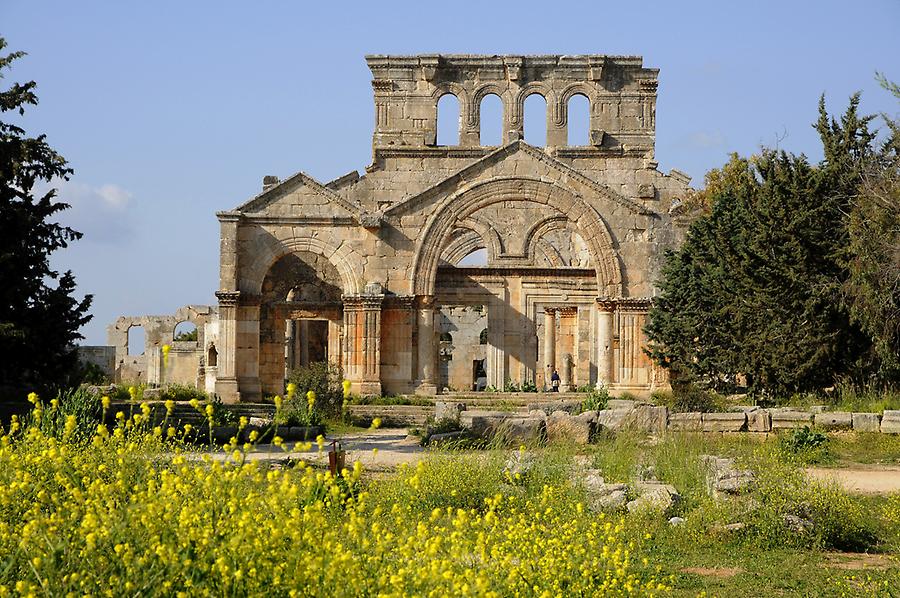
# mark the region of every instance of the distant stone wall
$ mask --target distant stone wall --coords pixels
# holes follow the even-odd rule
[[[115,379],[116,359],[116,352],[114,347],[108,346],[79,346],[77,349],[78,359],[81,363],[95,365],[101,369],[106,377],[111,381]]]

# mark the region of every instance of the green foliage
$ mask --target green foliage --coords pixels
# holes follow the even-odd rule
[[[194,341],[194,342],[198,341],[198,328],[193,328],[192,330],[179,332],[174,338],[173,340],[178,342],[187,341],[187,342]]]
[[[605,409],[609,399],[609,395],[608,388],[604,385],[599,386],[601,387],[590,386],[587,392],[587,396],[582,400],[581,411],[595,411]]]
[[[110,381],[107,375],[99,365],[89,362],[84,362],[79,364],[78,370],[75,378],[80,384],[99,385],[108,384]]]
[[[751,392],[781,396],[831,386],[839,377],[869,375],[861,365],[872,344],[851,320],[850,311],[841,300],[843,282],[849,278],[847,216],[862,175],[860,164],[874,153],[874,134],[868,130],[871,118],[857,115],[859,96],[854,96],[840,122],[829,118],[821,102],[817,126],[826,159],[812,166],[805,157],[768,149],[748,160],[735,156],[716,174],[710,212],[694,221],[680,250],[668,253],[658,300],[652,309],[646,331],[651,341],[650,355],[670,371],[676,393],[680,386],[702,381],[718,391],[732,391],[743,373]]]
[[[36,83],[32,81],[24,84],[15,83],[8,89],[0,92],[0,173],[0,282],[0,356],[0,393],[19,398],[31,389],[42,392],[72,383],[78,370],[75,342],[83,337],[77,330],[92,318],[88,313],[92,298],[90,294],[80,301],[74,297],[75,279],[71,271],[61,273],[51,267],[49,255],[81,237],[81,233],[52,221],[70,205],[56,201],[56,189],[42,190],[43,185],[59,180],[67,180],[72,173],[65,159],[49,146],[44,135],[28,137],[24,129],[6,121],[8,113],[24,114],[26,106],[37,104]],[[0,76],[23,53],[16,52],[0,57]],[[0,37],[0,52],[6,47],[6,42]]]
[[[161,388],[160,395],[160,400],[172,400],[178,402],[189,401],[196,398],[199,401],[206,401],[209,397],[207,393],[191,385],[175,383],[168,384]]]
[[[822,432],[811,429],[809,425],[797,428],[779,437],[779,446],[782,454],[790,460],[805,464],[812,464],[824,461],[828,456],[828,436]]]
[[[213,412],[210,417],[212,421],[213,426],[218,426],[233,425],[238,423],[239,417],[235,411],[230,407],[222,402],[220,398],[215,396],[210,403],[213,407]]]
[[[39,421],[35,421],[35,411],[29,415],[30,424],[39,428],[44,435],[60,440],[65,436],[69,442],[81,445],[88,443],[94,434],[102,415],[102,407],[99,397],[84,388],[61,389],[57,394],[55,400],[44,406]],[[66,434],[66,423],[69,416],[73,416],[75,420],[75,427]]]
[[[651,399],[656,405],[665,406],[674,412],[718,412],[727,411],[727,405],[725,399],[720,395],[709,389],[704,389],[692,384],[680,385],[677,391],[656,391],[651,395]]]
[[[418,437],[421,445],[425,446],[433,435],[459,431],[462,429],[458,419],[444,418],[436,421],[433,416],[428,416],[423,427],[416,427],[409,430],[410,435]]]
[[[382,396],[372,396],[355,396],[348,400],[348,404],[365,405],[399,405],[422,406],[433,406],[434,402],[428,398],[412,396],[398,396],[394,395]]]
[[[342,415],[343,405],[342,373],[340,367],[328,362],[317,362],[294,370],[289,377],[289,382],[295,384],[297,389],[298,400],[305,401],[306,392],[313,391],[316,395],[316,411],[328,418],[337,418]]]

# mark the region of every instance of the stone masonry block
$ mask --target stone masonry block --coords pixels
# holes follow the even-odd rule
[[[875,413],[852,413],[852,427],[854,431],[861,432],[880,432],[880,416]]]
[[[769,411],[761,409],[757,409],[755,410],[746,412],[747,414],[747,430],[751,432],[761,432],[766,433],[772,431],[772,419]]]
[[[674,431],[692,431],[697,432],[702,430],[701,412],[688,412],[686,413],[669,413],[668,429]]]
[[[826,429],[850,429],[852,426],[852,415],[848,412],[824,412],[822,413],[816,413],[814,417],[814,423]]]
[[[791,411],[772,411],[772,430],[789,429],[813,424],[813,414],[809,412]]]
[[[900,434],[900,410],[884,410],[881,422],[881,433],[891,433]]]
[[[746,413],[741,412],[739,413],[702,413],[702,430],[705,432],[735,432],[742,431],[746,428],[747,418]]]

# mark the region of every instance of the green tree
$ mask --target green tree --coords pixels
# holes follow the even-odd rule
[[[668,255],[658,298],[647,325],[651,356],[671,371],[675,386],[680,382],[702,382],[724,391],[733,388],[740,375],[745,375],[751,390],[777,396],[826,387],[842,376],[860,372],[859,365],[871,345],[851,319],[849,310],[841,300],[842,288],[848,278],[849,236],[846,220],[862,177],[862,164],[873,151],[874,134],[868,130],[871,118],[858,115],[858,94],[838,122],[828,116],[821,101],[817,125],[826,159],[814,166],[804,157],[766,148],[749,160],[733,156],[727,165],[706,178],[716,183],[704,193],[710,210],[692,222],[684,246]]]
[[[80,238],[80,233],[53,221],[54,217],[70,206],[56,200],[56,190],[40,193],[36,187],[40,183],[49,184],[58,179],[67,180],[72,173],[65,159],[48,145],[44,135],[29,138],[24,129],[7,121],[7,113],[24,114],[26,105],[37,105],[36,82],[16,83],[0,93],[0,229],[0,392],[9,396],[31,389],[42,390],[67,383],[78,367],[74,342],[82,337],[77,330],[92,317],[87,314],[92,296],[79,300],[73,297],[76,282],[70,270],[61,274],[50,267],[49,255]],[[0,77],[23,52],[0,55]],[[7,43],[0,37],[0,53]]]
[[[853,318],[872,338],[874,345],[872,357],[876,361],[881,383],[896,383],[900,378],[900,122],[886,115],[882,115],[888,126],[889,135],[874,158],[867,161],[860,188],[849,217],[850,253],[849,263],[850,277],[844,286]],[[900,100],[900,87],[879,75],[881,85]]]

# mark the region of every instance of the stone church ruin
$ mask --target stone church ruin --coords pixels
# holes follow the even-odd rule
[[[509,382],[547,387],[554,369],[559,373],[563,390],[604,383],[612,389],[644,396],[667,380],[644,353],[644,320],[654,295],[665,249],[679,244],[683,231],[673,214],[689,190],[689,178],[681,172],[660,173],[654,158],[657,69],[644,67],[640,56],[564,56],[376,55],[365,58],[373,76],[375,124],[372,162],[361,176],[356,171],[324,183],[300,171],[284,180],[265,176],[261,193],[232,210],[217,212],[221,229],[218,306],[189,306],[196,314],[178,313],[160,325],[166,333],[148,335],[143,376],[159,381],[158,346],[171,340],[185,367],[176,376],[214,391],[226,402],[251,401],[282,392],[288,371],[319,360],[340,365],[355,394],[433,394],[446,390],[503,389]],[[537,148],[524,141],[524,101],[535,93],[546,101],[546,146]],[[459,114],[458,145],[438,145],[438,109],[447,95],[456,97]],[[481,108],[487,97],[502,104],[501,145],[481,146]],[[588,145],[569,145],[569,105],[575,97],[589,103]],[[198,341],[180,348],[168,328],[187,315],[198,322]],[[125,318],[109,328],[118,372],[124,376],[130,365],[121,360],[122,333],[138,320]]]

